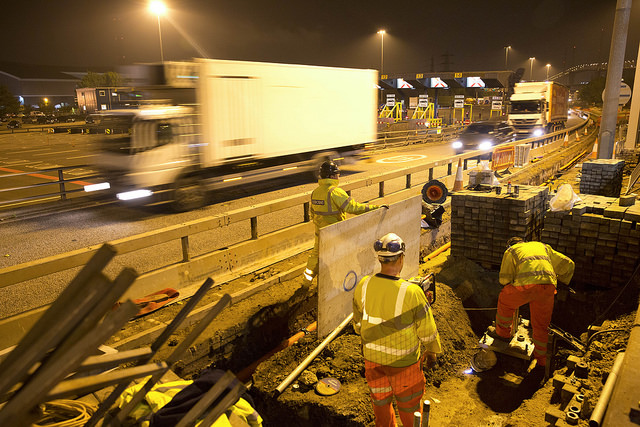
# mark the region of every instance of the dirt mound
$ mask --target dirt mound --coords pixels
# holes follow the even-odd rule
[[[364,377],[364,360],[362,356],[360,339],[350,326],[338,336],[279,397],[274,390],[318,344],[315,335],[310,335],[261,364],[253,376],[253,386],[251,392],[255,399],[266,426],[298,426],[303,425],[326,426],[366,426],[372,424],[374,419],[369,396],[369,390]],[[472,331],[469,319],[460,300],[448,285],[437,283],[437,301],[433,308],[433,313],[441,338],[444,353],[438,358],[437,367],[425,373],[428,386],[438,387],[448,378],[460,375],[468,366],[468,362],[477,345],[477,337]],[[341,390],[333,396],[322,396],[313,390],[316,380],[332,376],[341,382]]]

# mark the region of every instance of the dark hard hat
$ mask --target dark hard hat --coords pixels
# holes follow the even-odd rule
[[[327,161],[323,162],[320,168],[320,172],[319,174],[321,178],[325,179],[330,177],[330,176],[338,174],[340,171],[337,165],[337,164],[332,161]]]
[[[510,247],[516,244],[524,242],[524,239],[520,237],[511,237],[507,242],[507,246]]]

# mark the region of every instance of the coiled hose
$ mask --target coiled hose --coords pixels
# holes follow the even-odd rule
[[[60,400],[49,401],[41,405],[43,409],[43,415],[34,426],[38,427],[42,426],[51,427],[80,427],[86,424],[96,410],[94,406],[84,402],[76,400]]]

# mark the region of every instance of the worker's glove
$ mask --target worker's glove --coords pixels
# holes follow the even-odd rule
[[[425,354],[424,362],[423,366],[427,369],[431,369],[435,367],[437,361],[437,357],[436,353],[428,351],[426,351]]]
[[[381,207],[379,208],[382,208],[389,209],[389,205],[385,204],[383,204],[379,206]]]

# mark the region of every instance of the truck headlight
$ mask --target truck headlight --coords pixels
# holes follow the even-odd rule
[[[144,189],[140,189],[142,190],[136,190],[120,193],[119,192],[116,196],[120,201],[132,200],[151,196],[153,194],[150,190]]]
[[[452,148],[457,149],[462,148],[463,146],[462,142],[458,140],[459,141],[454,141],[452,144]]]
[[[538,128],[534,130],[533,135],[535,137],[539,137],[543,135],[544,135],[544,130],[540,128]]]
[[[483,140],[479,145],[479,149],[482,150],[486,150],[491,149],[493,145],[492,141],[488,140]]]

